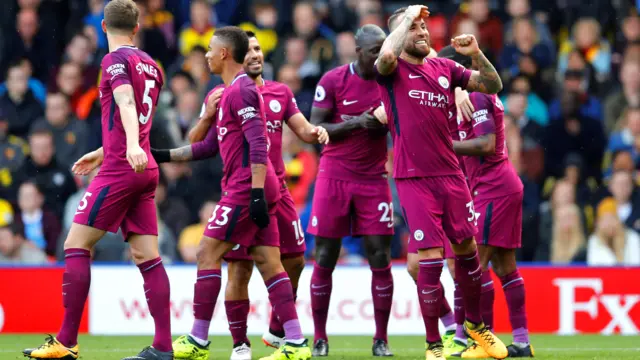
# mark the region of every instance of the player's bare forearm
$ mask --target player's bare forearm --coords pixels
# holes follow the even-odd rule
[[[397,65],[397,59],[402,52],[409,29],[413,21],[410,19],[405,17],[400,24],[385,40],[381,48],[376,65],[378,72],[383,75],[387,75],[394,71]]]
[[[306,143],[313,144],[318,143],[318,139],[317,135],[313,133],[315,127],[300,113],[299,113],[292,116],[287,122],[287,124],[291,130],[295,133],[297,137]]]
[[[473,71],[466,88],[469,91],[476,91],[488,94],[495,94],[502,90],[503,86],[500,76],[496,69],[481,51],[476,54],[471,56],[473,63],[473,68],[478,70]]]
[[[126,135],[127,146],[139,146],[139,126],[133,88],[131,85],[121,85],[113,90],[113,96],[115,101],[119,108],[124,130]]]
[[[253,164],[252,162],[251,166],[252,180],[252,188],[264,188],[265,181],[266,177],[267,166],[264,164]]]
[[[489,156],[495,154],[495,134],[487,134],[476,138],[468,140],[460,141],[453,141],[453,146],[454,150],[457,155],[474,156]]]
[[[173,149],[170,150],[170,156],[171,162],[185,162],[193,160],[193,156],[192,145],[186,145],[179,148]]]
[[[191,144],[204,140],[209,129],[212,124],[212,119],[210,119],[203,117],[196,124],[188,133],[188,139]]]
[[[346,121],[337,124],[330,122],[332,115],[332,110],[318,107],[312,107],[311,114],[311,123],[317,126],[321,126],[326,129],[327,132],[332,141],[338,141],[343,139],[349,135],[351,131],[360,128],[358,121]]]

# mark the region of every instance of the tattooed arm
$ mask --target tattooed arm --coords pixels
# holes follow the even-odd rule
[[[473,68],[478,70],[473,70],[467,86],[465,90],[481,92],[487,94],[495,94],[502,90],[503,86],[501,79],[495,68],[482,52],[480,51],[476,54],[471,56],[473,63]]]
[[[429,13],[426,6],[416,5],[408,7],[404,14],[404,18],[402,20],[386,39],[383,44],[376,63],[377,70],[382,76],[391,74],[397,68],[397,59],[402,52],[409,30],[415,21],[419,19],[428,17]]]

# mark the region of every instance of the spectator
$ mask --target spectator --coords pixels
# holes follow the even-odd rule
[[[535,31],[538,37],[539,43],[546,47],[549,52],[554,53],[556,48],[550,30],[546,23],[532,13],[529,0],[508,0],[507,2],[506,9],[508,14],[512,20],[505,25],[505,35],[506,39],[505,44],[511,44],[514,40],[513,28],[516,21],[521,18],[531,18],[535,27]]]
[[[95,32],[96,36],[96,41],[98,48],[106,50],[108,47],[106,35],[102,30],[101,22],[104,17],[104,12],[105,0],[89,0],[89,14],[86,15],[84,19],[84,24],[89,26],[93,28]]]
[[[181,230],[191,223],[191,218],[189,210],[184,201],[178,197],[169,197],[167,194],[167,185],[166,178],[161,174],[160,179],[155,194],[155,202],[161,217],[166,225],[172,232],[175,237],[177,237]]]
[[[559,70],[563,74],[568,68],[569,54],[574,50],[581,52],[585,57],[588,63],[592,65],[596,73],[596,80],[600,83],[607,81],[609,77],[611,68],[611,47],[607,40],[602,37],[602,30],[600,25],[596,19],[592,18],[582,18],[574,24],[572,31],[573,40],[565,43],[560,47]]]
[[[525,148],[540,145],[543,143],[545,129],[541,125],[527,116],[526,111],[528,107],[528,97],[524,93],[518,92],[512,92],[507,97],[503,103],[505,106],[505,110],[514,120],[515,125],[519,128],[523,139]]]
[[[10,263],[30,265],[44,264],[47,263],[47,258],[43,251],[36,247],[30,242],[24,238],[24,232],[19,223],[14,222],[11,223],[0,225],[0,264],[6,264]]]
[[[93,50],[91,39],[83,33],[81,32],[73,36],[73,37],[67,46],[63,58],[63,63],[71,63],[76,65],[80,68],[81,78],[85,80],[82,84],[82,89],[88,89],[97,85],[97,80],[100,70],[99,66],[93,65]],[[57,73],[60,69],[56,68],[50,80],[50,89],[56,89],[57,85],[56,86]]]
[[[574,257],[578,254],[585,244],[585,237],[580,215],[580,211],[577,205],[573,204],[561,205],[554,213],[553,226],[553,235],[550,261],[555,264],[564,264],[574,262]]]
[[[636,266],[640,265],[640,237],[636,232],[625,227],[619,217],[620,209],[616,212],[616,201],[611,198],[606,198],[599,204],[597,214],[597,223],[595,232],[589,238],[587,250],[587,264],[591,266],[613,266],[617,265]]]
[[[41,81],[32,77],[33,69],[30,61],[27,58],[23,58],[16,62],[16,64],[20,64],[24,71],[28,79],[28,87],[36,98],[41,104],[44,104],[46,95],[46,89]],[[8,91],[7,86],[7,82],[3,82],[5,83],[0,84],[0,96],[4,95]]]
[[[154,28],[160,31],[164,37],[167,45],[170,49],[174,49],[176,44],[176,38],[174,20],[173,14],[165,9],[165,0],[148,0],[146,4],[147,6],[147,13],[145,17],[141,18],[144,23],[146,28]]]
[[[294,31],[297,36],[303,39],[311,61],[319,65],[321,73],[328,71],[330,66],[334,59],[334,49],[333,42],[335,38],[334,32],[320,22],[318,15],[314,9],[312,2],[308,1],[300,1],[294,6],[293,23]],[[301,74],[301,78],[305,78],[305,76]]]
[[[302,88],[302,82],[295,68],[290,65],[285,65],[280,70],[278,74],[277,81],[283,83],[289,87],[293,93],[298,105],[299,110],[303,113],[306,118],[310,118],[310,113],[314,97],[314,92]]]
[[[134,37],[134,45],[148,53],[158,64],[168,66],[173,62],[175,56],[171,48],[168,47],[165,36],[160,29],[153,26],[153,23],[145,21],[141,21],[139,30]],[[141,20],[147,18],[147,6],[145,2],[138,2],[138,7],[140,12],[139,17]]]
[[[492,54],[500,54],[503,46],[503,25],[500,19],[495,15],[491,13],[488,0],[469,0],[468,3],[461,5],[460,12],[453,17],[450,26],[450,33],[455,33],[459,23],[464,19],[470,19],[478,26],[479,32],[479,43],[481,47],[490,49]]]
[[[197,121],[202,106],[197,92],[190,88],[188,88],[178,95],[175,109],[167,111],[166,115],[168,120],[167,129],[171,137],[173,142],[179,146],[187,144],[187,136],[188,132]]]
[[[336,50],[338,58],[338,63],[335,65],[338,66],[348,64],[357,60],[356,49],[356,44],[354,34],[350,32],[344,32],[337,35],[336,40]]]
[[[546,103],[534,92],[532,92],[530,81],[528,77],[524,75],[518,75],[511,81],[510,92],[513,93],[517,93],[526,96],[526,108],[525,115],[530,119],[534,121],[539,125],[543,127],[547,126],[549,122],[548,109]],[[505,105],[505,112],[509,112],[507,97],[503,96],[501,99]]]
[[[628,108],[625,112],[624,117],[621,121],[622,128],[618,131],[611,134],[609,141],[607,150],[611,153],[622,151],[627,151],[631,153],[635,164],[640,164],[640,107],[636,108]]]
[[[22,225],[24,229],[25,237],[30,241],[38,248],[43,250],[48,255],[54,256],[56,253],[57,242],[61,231],[61,225],[55,214],[44,205],[44,197],[42,192],[36,183],[31,181],[25,181],[20,185],[18,193],[18,205],[20,213],[15,220]]]
[[[260,45],[264,55],[267,59],[276,48],[279,40],[276,29],[278,22],[278,12],[272,1],[268,0],[257,0],[252,3],[253,9],[253,22],[244,22],[238,25],[246,31],[250,31],[254,33]]]
[[[62,214],[67,200],[77,189],[74,179],[69,170],[59,165],[54,158],[55,147],[54,146],[52,133],[48,129],[34,128],[29,137],[29,145],[32,152],[23,165],[14,175],[19,180],[34,179],[39,186],[44,196],[45,202],[45,207],[57,214]]]
[[[624,62],[620,72],[621,89],[608,96],[605,102],[605,126],[608,134],[614,130],[619,120],[623,110],[628,107],[640,108],[640,62],[630,60]]]
[[[3,173],[15,171],[22,165],[28,153],[29,149],[27,143],[21,138],[8,133],[9,127],[9,123],[6,115],[3,109],[0,107],[0,173]],[[4,186],[7,181],[0,181],[0,183]],[[6,175],[2,177],[6,179]],[[10,181],[11,176],[8,176]]]
[[[28,133],[30,127],[37,119],[43,115],[43,109],[41,105],[35,97],[33,93],[28,87],[28,75],[23,67],[18,63],[14,63],[9,68],[7,75],[7,91],[4,95],[0,96],[0,106],[4,109],[5,115],[9,122],[9,133],[16,136],[25,137]]]
[[[55,157],[58,164],[63,167],[70,169],[74,162],[88,151],[87,143],[88,131],[86,123],[78,121],[70,112],[70,106],[68,98],[63,93],[50,93],[47,98],[45,113],[45,119],[42,119],[33,126],[48,130],[53,134],[55,150]]]
[[[205,48],[198,46],[194,46],[189,55],[182,64],[182,70],[189,73],[196,83],[196,87],[199,93],[203,95],[211,89],[208,85],[211,77],[205,56],[206,52]]]
[[[564,77],[561,95],[570,92],[576,92],[579,96],[579,113],[583,116],[602,121],[603,117],[602,105],[599,99],[595,96],[590,95],[589,85],[591,82],[589,79],[591,71],[581,54],[577,52],[572,52],[569,57],[570,59],[569,69],[564,73]],[[549,115],[551,121],[562,120],[562,114],[559,95],[559,97],[552,101],[549,106]]]
[[[42,81],[44,81],[49,73],[52,58],[51,54],[55,53],[53,47],[54,43],[45,39],[44,31],[51,30],[39,27],[39,17],[35,9],[29,8],[19,11],[17,15],[16,32],[7,37],[5,44],[4,52],[10,55],[9,61],[25,57],[29,59],[33,66],[34,70],[34,77]]]
[[[622,22],[621,31],[617,31],[617,40],[614,47],[614,53],[612,57],[612,65],[617,68],[623,61],[623,56],[627,47],[632,44],[640,43],[640,17],[637,13],[638,9],[636,9],[636,13],[631,13],[625,17]]]
[[[626,228],[633,229],[640,232],[640,193],[636,192],[634,188],[633,176],[632,172],[624,171],[615,171],[610,180],[608,188],[616,205],[617,215],[618,220],[622,222]]]
[[[161,91],[159,98],[158,112],[166,116],[165,112],[169,110],[175,106],[177,101],[177,95],[185,92],[196,87],[195,81],[188,72],[180,70],[172,75],[169,81],[169,86],[165,86]]]
[[[199,192],[196,188],[191,186],[190,181],[191,169],[187,163],[164,163],[160,166],[166,180],[167,197],[172,198],[177,197],[183,199],[192,214],[196,214],[201,204],[198,199],[205,191]]]
[[[546,172],[548,176],[560,177],[563,173],[563,164],[557,159],[564,159],[569,153],[578,152],[586,159],[585,170],[585,176],[601,180],[601,165],[606,144],[602,124],[598,121],[580,114],[578,108],[579,94],[572,92],[562,93],[562,103],[563,121],[550,123],[545,142],[545,156]]]
[[[502,69],[503,81],[507,80],[521,73],[532,78],[541,78],[540,73],[549,68],[553,63],[553,54],[548,47],[541,43],[533,20],[526,18],[520,18],[513,21],[513,35],[514,39],[513,43],[506,45],[503,50],[499,62]],[[541,92],[544,86],[541,80],[537,81],[541,83],[537,88],[537,92]]]
[[[203,48],[207,48],[215,30],[214,25],[211,21],[211,14],[212,10],[205,0],[195,0],[191,2],[190,13],[190,19],[191,21],[188,27],[182,30],[179,36],[179,45],[180,53],[184,56],[189,55],[194,47],[199,46]]]
[[[55,92],[60,92],[66,95],[70,100],[70,102],[72,111],[77,117],[81,98],[85,95],[82,86],[82,69],[76,64],[68,62],[60,67],[56,77],[56,84],[51,90]]]
[[[199,223],[190,225],[184,228],[180,234],[178,246],[179,252],[184,262],[189,263],[196,263],[196,255],[199,243],[206,226],[209,218],[218,207],[217,202],[207,201],[202,206],[199,212]]]
[[[286,64],[294,67],[297,72],[299,77],[303,80],[303,87],[307,89],[313,89],[315,86],[321,75],[321,69],[319,64],[315,61],[308,59],[308,53],[304,39],[298,37],[288,38],[285,44],[285,55],[284,62],[275,68],[281,69],[282,65]]]

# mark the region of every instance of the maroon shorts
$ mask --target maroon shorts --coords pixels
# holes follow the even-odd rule
[[[373,235],[390,235],[394,234],[393,223],[393,211],[391,195],[387,179],[381,178],[379,182],[361,183],[323,178],[318,178],[316,182],[310,222],[308,226],[308,232],[316,236],[327,238],[340,238],[350,235],[354,236]]]
[[[116,233],[120,227],[126,240],[131,234],[148,235],[158,235],[156,208],[154,197],[159,178],[159,169],[151,169],[137,174],[132,170],[128,172],[99,173],[89,185],[76,210],[73,222],[109,232]]]
[[[455,258],[455,254],[453,251],[450,241],[447,240],[443,242],[443,253],[444,259],[453,259]],[[418,253],[418,249],[409,247],[407,250],[410,253],[416,254]],[[410,234],[410,241],[414,234]]]
[[[411,233],[408,246],[408,251],[415,252],[420,249],[443,247],[446,241],[458,243],[475,235],[477,231],[477,219],[470,193],[463,175],[455,176],[447,176],[401,179],[396,179],[396,185],[404,216]]]
[[[482,199],[478,197],[474,198],[475,211],[479,213],[478,224],[478,231],[476,236],[476,240],[478,244],[510,249],[521,248],[522,226],[522,212],[523,192],[517,193],[490,199]]]
[[[288,189],[282,196],[277,205],[276,216],[278,229],[280,237],[280,249],[281,257],[285,258],[296,257],[304,254],[306,248],[303,229],[292,197]],[[238,246],[225,255],[224,259],[229,262],[234,261],[250,261],[252,259],[246,247]]]
[[[216,206],[210,218],[204,231],[204,236],[219,240],[226,241],[248,248],[255,246],[279,246],[279,238],[277,222],[275,216],[277,209],[277,203],[269,205],[270,224],[265,229],[260,229],[253,221],[250,216],[248,205],[239,205],[233,204],[223,197]]]

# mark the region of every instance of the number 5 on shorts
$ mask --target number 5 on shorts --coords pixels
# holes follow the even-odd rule
[[[88,198],[92,196],[92,193],[88,192],[85,192],[85,193],[79,204],[77,208],[78,211],[81,211],[86,209],[88,205]]]
[[[472,222],[473,221],[475,226],[477,226],[477,221],[480,215],[480,213],[476,212],[475,213],[473,201],[471,201],[465,205],[468,208],[469,212],[469,216],[467,220],[468,222]]]

